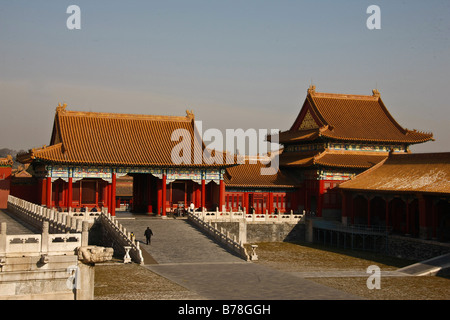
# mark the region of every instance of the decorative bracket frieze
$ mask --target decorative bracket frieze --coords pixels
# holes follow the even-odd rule
[[[67,182],[70,177],[74,183],[85,178],[93,178],[102,179],[110,183],[112,182],[112,174],[115,173],[117,178],[124,176],[130,173],[139,174],[150,174],[159,179],[163,179],[163,175],[166,175],[166,183],[168,184],[176,180],[190,180],[200,184],[204,179],[206,184],[213,181],[218,185],[222,179],[226,169],[208,169],[204,170],[200,169],[184,168],[154,168],[124,167],[115,168],[107,167],[96,167],[80,166],[76,167],[58,166],[47,165],[43,173],[43,177],[50,177],[53,182],[59,179],[61,179]]]

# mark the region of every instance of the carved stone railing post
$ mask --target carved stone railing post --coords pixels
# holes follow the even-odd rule
[[[2,222],[0,226],[0,257],[6,253],[6,238],[7,232],[6,234],[7,229],[7,225],[6,222]]]
[[[41,251],[42,253],[46,253],[48,252],[49,236],[49,222],[44,220],[42,228],[41,247]]]
[[[89,232],[89,222],[87,221],[83,221],[82,226],[82,227],[81,246],[83,247],[88,246]]]
[[[257,261],[258,259],[258,257],[256,253],[256,249],[258,248],[258,245],[252,245],[251,248],[252,248],[251,259],[253,261]]]
[[[124,248],[125,250],[124,263],[131,263],[132,261],[131,257],[130,257],[129,253],[131,249],[131,246],[125,246]]]

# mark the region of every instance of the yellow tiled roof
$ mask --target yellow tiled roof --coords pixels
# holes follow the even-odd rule
[[[279,140],[283,143],[294,143],[300,141],[309,141],[321,136],[336,140],[349,141],[361,141],[371,142],[415,144],[433,140],[433,134],[406,129],[399,125],[388,111],[383,102],[378,91],[373,89],[373,96],[363,95],[354,95],[323,93],[316,92],[314,85],[309,89],[304,105],[297,118],[290,130],[280,133]],[[302,130],[302,122],[306,114],[310,115],[308,121],[315,120],[318,127],[314,129]]]
[[[261,168],[268,168],[269,166],[258,161],[257,163],[251,163],[247,161],[245,163],[232,167],[226,169],[226,173],[224,176],[224,181],[227,186],[236,187],[263,187],[294,188],[297,183],[294,178],[279,170],[278,170],[272,175],[261,175]]]
[[[19,161],[27,162],[37,159],[46,162],[77,165],[105,165],[128,166],[172,166],[213,167],[222,166],[215,164],[208,164],[204,162],[196,164],[194,157],[195,152],[202,154],[204,146],[201,140],[194,134],[195,130],[194,115],[188,111],[186,117],[123,114],[69,111],[63,106],[59,106],[56,111],[52,136],[50,146],[32,150],[28,153],[18,157]],[[180,128],[190,135],[190,142],[183,140],[184,146],[191,151],[191,161],[187,164],[177,164],[172,161],[171,155],[172,149],[180,144],[179,136],[174,137],[172,142],[172,133]],[[198,144],[193,142],[197,138]]]
[[[388,154],[387,152],[369,152],[347,151],[343,151],[323,150],[305,152],[285,152],[280,155],[280,166],[285,167],[306,167],[314,165],[329,167],[346,168],[363,169],[367,169],[387,158]]]
[[[346,190],[359,190],[385,192],[422,192],[444,194],[450,194],[450,153],[419,153],[415,154],[392,154],[384,161],[357,176],[351,180],[343,183],[338,187]]]

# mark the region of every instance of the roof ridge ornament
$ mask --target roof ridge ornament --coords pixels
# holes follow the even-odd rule
[[[192,120],[193,119],[195,119],[195,114],[194,116],[193,110],[186,110],[186,117]]]
[[[374,89],[372,90],[373,94],[373,97],[375,97],[379,98],[380,97],[380,93],[378,89]]]
[[[56,109],[57,112],[65,112],[66,110],[67,105],[65,102],[62,106],[61,103],[58,103],[58,105]]]
[[[311,84],[307,91],[308,94],[314,94],[315,92],[316,86]]]

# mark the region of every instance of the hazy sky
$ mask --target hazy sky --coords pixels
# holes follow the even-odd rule
[[[107,1],[96,0],[46,1],[0,0],[0,148],[27,149],[49,143],[55,109],[58,103],[67,103],[69,110],[171,115],[185,115],[185,109],[193,110],[197,120],[203,120],[203,128],[268,128],[289,129],[301,108],[309,85],[314,83],[318,92],[369,94],[377,87],[389,111],[403,127],[433,132],[436,140],[411,148],[418,152],[450,151],[450,103],[450,1],[378,1],[307,1],[259,0]],[[368,6],[373,4],[381,7],[381,30],[369,30],[366,25]],[[75,4],[81,8],[81,30],[69,30],[66,25],[68,6]]]

